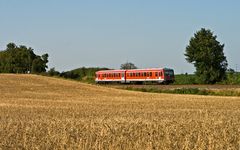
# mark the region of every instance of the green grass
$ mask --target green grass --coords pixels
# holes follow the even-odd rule
[[[193,84],[198,84],[197,80],[196,75],[190,74],[179,74],[175,75],[175,80],[174,84],[178,85]]]
[[[196,84],[200,84],[200,82],[198,80],[196,75],[192,74],[176,74],[175,76],[175,80],[174,84],[179,85],[183,85]],[[240,73],[227,73],[227,79],[223,81],[217,83],[217,84],[221,84],[232,85],[240,84]]]
[[[222,96],[240,96],[240,92],[239,91],[231,90],[211,90],[196,88],[186,88],[168,89],[161,89],[152,87],[150,88],[141,88],[127,87],[123,89],[134,91],[148,92],[153,93],[162,93],[179,94],[183,94],[200,95],[205,95]]]

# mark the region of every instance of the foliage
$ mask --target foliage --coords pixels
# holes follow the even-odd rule
[[[66,78],[79,80],[88,82],[92,83],[95,82],[95,72],[99,71],[100,70],[110,70],[107,68],[91,67],[90,68],[82,67],[81,68],[75,69],[73,70],[60,73],[59,76],[62,77]]]
[[[52,76],[59,76],[60,74],[60,72],[55,70],[54,66],[53,68],[49,68],[51,69],[47,72],[47,75]]]
[[[180,85],[180,84],[184,85],[182,84],[198,84],[196,77],[196,75],[190,74],[178,74],[180,75],[175,75],[175,80],[174,84]]]
[[[211,94],[207,91],[203,89],[195,88],[184,88],[168,89],[162,89],[155,87],[149,87],[151,88],[146,87],[138,88],[130,87],[126,87],[127,90],[139,91],[143,92],[158,93],[164,93],[179,94],[189,94],[204,95],[209,95]]]
[[[186,85],[197,84],[201,84],[201,83],[197,78],[197,76],[193,74],[179,74],[175,75],[175,80],[174,84],[179,85]],[[220,82],[215,83],[218,84],[224,84],[233,85],[240,84],[240,73],[233,71],[235,70],[229,69],[226,73],[226,79]]]
[[[125,87],[119,87],[120,89],[124,89],[133,91],[137,91],[153,93],[162,93],[179,94],[183,94],[200,95],[206,95],[223,96],[240,96],[240,91],[232,89],[228,90],[214,90],[198,88],[184,88],[166,89],[162,89],[158,87],[136,87],[129,86]]]
[[[240,84],[240,73],[236,72],[227,72],[227,79],[221,82],[218,83],[221,84],[228,84],[232,85],[236,84]]]
[[[137,69],[137,68],[134,64],[130,62],[125,62],[127,63],[121,64],[120,69],[124,69],[122,70],[129,69]]]
[[[45,54],[41,56],[34,54],[33,50],[31,47],[27,48],[26,46],[18,46],[13,43],[9,43],[7,46],[6,50],[0,51],[0,73],[38,73],[45,72],[47,67],[48,59],[48,54]]]
[[[226,58],[223,53],[224,45],[225,44],[221,44],[216,40],[218,36],[214,35],[210,30],[202,29],[194,34],[194,37],[191,38],[189,44],[186,48],[186,54],[185,52],[186,59],[189,63],[193,63],[196,68],[196,74],[198,77],[199,82],[203,83],[212,84],[219,82],[225,79],[226,79],[227,62]]]

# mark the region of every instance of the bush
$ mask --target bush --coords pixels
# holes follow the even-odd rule
[[[188,75],[190,74],[183,74],[179,75],[175,75],[175,80],[174,84],[178,84],[176,85],[181,84],[198,84],[197,79],[196,81],[196,76],[192,74]]]

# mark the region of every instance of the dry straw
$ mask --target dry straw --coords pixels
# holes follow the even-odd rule
[[[6,75],[0,75],[0,149],[103,149],[207,149],[239,149],[240,141],[240,97],[225,97],[161,94],[154,94],[120,90],[59,79],[32,75]]]

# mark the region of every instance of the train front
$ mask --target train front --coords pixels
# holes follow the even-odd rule
[[[175,81],[174,70],[173,69],[165,68],[164,69],[164,82],[167,83],[173,83]]]

